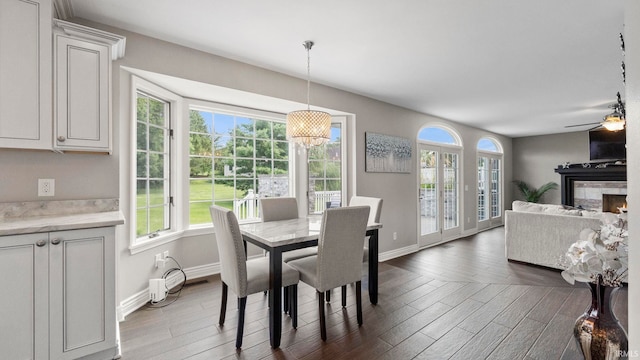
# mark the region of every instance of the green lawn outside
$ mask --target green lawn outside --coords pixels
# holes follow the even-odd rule
[[[190,215],[190,224],[196,224],[209,223],[211,219],[209,211],[209,207],[211,204],[211,180],[192,180],[190,183],[190,201],[202,201],[200,202],[191,202],[189,207]],[[139,235],[148,233],[164,227],[163,223],[161,207],[157,208],[151,208],[151,225],[147,231],[147,222],[146,209],[141,209],[137,210],[136,223],[136,233]],[[233,200],[226,199],[233,199],[235,188],[226,185],[215,184],[214,189],[217,199],[222,199],[215,204],[233,210]],[[149,204],[161,204],[163,195],[162,189],[152,189],[150,192]],[[139,207],[146,205],[146,194],[137,194],[137,203]]]

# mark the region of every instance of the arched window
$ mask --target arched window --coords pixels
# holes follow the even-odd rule
[[[429,126],[421,129],[418,135],[418,139],[421,140],[436,143],[461,146],[461,142],[459,136],[453,132],[449,130],[442,127]]]
[[[498,153],[502,153],[502,150],[500,144],[496,141],[492,139],[488,138],[481,138],[478,142],[477,149],[480,151],[485,151]]]

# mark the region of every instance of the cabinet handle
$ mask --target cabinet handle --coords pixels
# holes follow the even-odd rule
[[[55,238],[51,240],[51,242],[53,245],[57,245],[62,241],[59,238]]]
[[[64,142],[66,140],[65,136],[58,136],[57,140],[61,142]]]
[[[41,239],[42,240],[38,240],[36,243],[36,246],[41,247],[45,246],[46,245],[46,241]]]

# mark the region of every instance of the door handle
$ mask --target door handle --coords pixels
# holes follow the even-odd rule
[[[51,242],[53,245],[57,245],[62,241],[59,238],[55,238],[51,240]]]
[[[39,240],[36,242],[36,246],[41,247],[45,246],[46,244],[46,240],[41,240],[43,239]]]

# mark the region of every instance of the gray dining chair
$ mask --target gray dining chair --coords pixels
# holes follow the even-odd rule
[[[236,216],[231,210],[214,205],[209,208],[214,228],[219,255],[221,268],[222,292],[219,325],[223,327],[225,319],[228,287],[238,296],[239,315],[236,342],[236,348],[240,348],[242,344],[246,303],[248,295],[269,290],[269,280],[270,274],[268,258],[262,258],[247,260],[241,233]],[[298,271],[283,263],[282,268],[282,287],[287,287],[293,301],[290,305],[293,328],[297,328],[297,285],[299,281],[299,275]]]
[[[348,206],[369,206],[370,210],[367,223],[368,225],[372,224],[379,223],[381,214],[383,199],[379,198],[360,196],[353,196],[350,201]],[[369,252],[368,243],[367,241],[368,237],[365,236],[364,241],[363,262],[368,262]],[[330,290],[326,292],[325,297],[327,302],[330,302],[331,298],[331,292]],[[346,294],[343,291],[342,295],[344,304]]]
[[[349,206],[370,206],[370,211],[368,219],[368,225],[378,223],[380,223],[381,212],[382,210],[383,199],[379,198],[360,196],[354,196],[350,199]],[[368,243],[365,238],[365,242],[363,256],[363,260],[364,262],[368,261]]]
[[[271,198],[264,198],[260,199],[260,212],[263,222],[285,220],[298,218],[298,208],[296,198],[290,197],[275,197]],[[285,252],[282,254],[282,258],[285,263],[300,258],[317,254],[317,247],[308,247]]]
[[[359,206],[355,207],[345,207],[325,210],[323,214],[318,242],[318,254],[291,261],[287,264],[300,272],[300,280],[315,288],[317,293],[321,335],[322,340],[326,341],[325,305],[324,300],[325,292],[336,287],[341,287],[344,295],[348,284],[355,283],[356,295],[357,319],[359,325],[363,324],[362,313],[361,289],[362,269],[362,257],[363,251],[362,240],[365,236],[369,211],[369,206]],[[342,306],[346,308],[346,296],[343,296]]]

